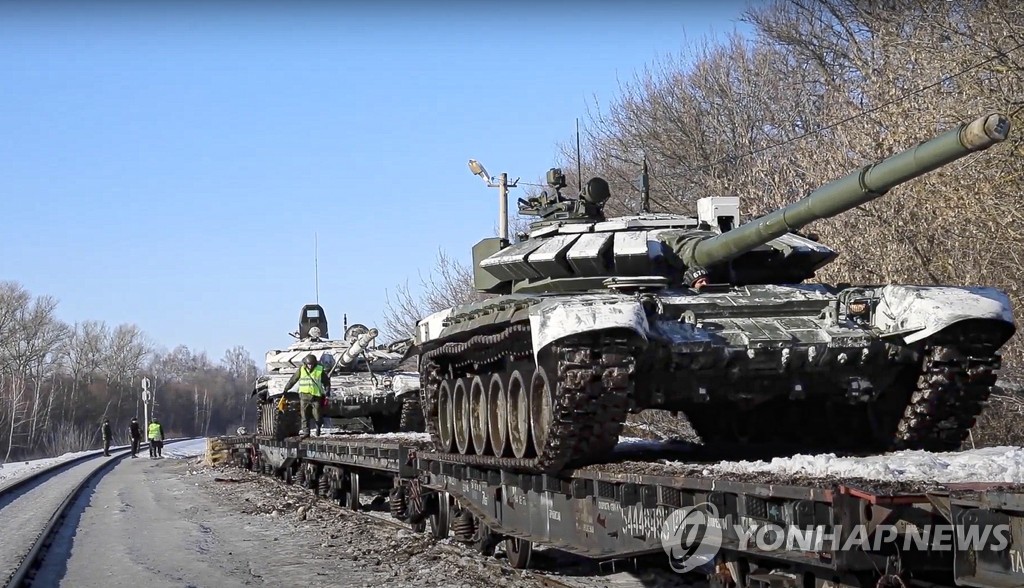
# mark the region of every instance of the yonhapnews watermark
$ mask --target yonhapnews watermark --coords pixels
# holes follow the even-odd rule
[[[665,518],[660,531],[660,541],[674,571],[684,573],[710,565],[721,548],[727,531],[731,531],[729,541],[739,549],[767,552],[782,550],[796,550],[812,552],[828,552],[857,550],[878,551],[887,546],[895,546],[902,551],[949,551],[954,550],[1003,551],[1013,543],[1009,524],[960,526],[954,525],[888,525],[818,526],[806,528],[741,518],[738,523],[727,526],[712,503],[702,503],[691,507],[683,507],[672,512]]]

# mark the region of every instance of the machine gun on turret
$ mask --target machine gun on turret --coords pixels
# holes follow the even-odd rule
[[[578,198],[571,198],[561,194],[561,189],[566,187],[566,179],[560,168],[552,168],[547,173],[548,188],[543,191],[540,196],[523,199],[518,199],[518,211],[520,215],[541,217],[544,221],[575,222],[591,222],[604,220],[603,208],[610,195],[608,182],[601,178],[594,178],[588,181],[581,191]],[[533,223],[537,226],[544,223]]]

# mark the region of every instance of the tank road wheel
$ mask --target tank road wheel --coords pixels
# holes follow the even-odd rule
[[[490,453],[498,457],[505,457],[507,452],[508,422],[508,408],[505,381],[501,372],[491,376],[487,394],[487,424],[490,449]]]
[[[515,370],[511,375],[507,390],[508,406],[508,431],[509,441],[513,454],[517,458],[526,458],[530,449],[530,425],[529,398],[527,383],[530,382],[529,373],[525,374],[520,370]]]
[[[453,425],[454,437],[459,454],[468,454],[473,452],[470,443],[470,401],[467,386],[468,378],[459,378],[456,382],[453,391],[452,403]]]
[[[509,564],[516,569],[525,569],[528,567],[532,553],[532,542],[522,539],[511,537],[505,539],[505,550],[508,556]]]
[[[488,393],[482,376],[475,376],[471,382],[469,394],[470,422],[471,439],[477,455],[486,455],[488,451]]]
[[[553,394],[551,382],[544,367],[540,365],[534,373],[531,381],[529,399],[532,440],[538,451],[546,447],[553,415]]]
[[[441,444],[439,451],[443,453],[450,453],[454,446],[453,432],[452,397],[451,383],[447,379],[442,381],[438,389],[437,407],[438,419],[438,434]]]

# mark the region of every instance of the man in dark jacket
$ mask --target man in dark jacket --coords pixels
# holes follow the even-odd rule
[[[103,422],[102,428],[103,446],[104,455],[109,457],[109,450],[111,442],[112,436],[112,432],[110,424],[109,419],[105,418]]]
[[[330,375],[319,362],[316,356],[308,353],[299,369],[289,380],[283,389],[285,393],[297,383],[299,384],[300,406],[300,411],[302,423],[301,436],[308,436],[308,430],[309,408],[316,425],[316,435],[320,437],[323,420],[321,413],[321,404],[330,394]]]
[[[140,426],[136,417],[132,417],[129,427],[129,435],[131,442],[131,458],[137,458],[137,453],[139,449],[141,440],[141,433]]]

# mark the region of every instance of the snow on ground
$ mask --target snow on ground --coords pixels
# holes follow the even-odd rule
[[[771,462],[753,461],[722,462],[703,468],[703,475],[738,473],[766,473],[782,475],[822,478],[855,478],[884,481],[933,482],[942,484],[957,483],[1024,483],[1024,447],[992,447],[961,452],[933,453],[921,451],[902,451],[876,456],[839,458],[833,454],[811,455],[798,455],[787,458],[775,458]],[[681,461],[667,465],[686,466]]]
[[[207,438],[200,438],[191,440],[179,442],[166,442],[163,448],[162,455],[167,458],[185,458],[201,456],[205,455],[207,450]]]

